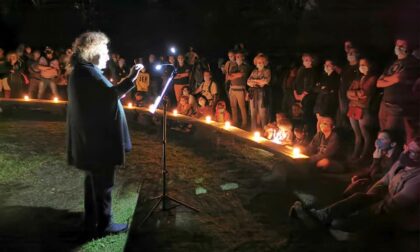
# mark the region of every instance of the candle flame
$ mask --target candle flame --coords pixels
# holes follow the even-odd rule
[[[206,116],[205,119],[206,123],[211,123],[211,116]]]
[[[298,157],[300,154],[301,153],[300,148],[296,147],[294,147],[292,153],[293,153],[293,157]]]

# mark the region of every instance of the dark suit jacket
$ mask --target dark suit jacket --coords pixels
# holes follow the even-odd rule
[[[90,63],[80,60],[75,60],[74,68],[70,76],[68,88],[68,102],[67,123],[68,139],[67,143],[68,163],[82,169],[92,169],[88,167],[110,167],[123,164],[125,152],[131,150],[131,143],[124,111],[119,99],[124,94],[134,87],[134,84],[128,79],[119,85],[114,86],[108,81],[97,67]]]

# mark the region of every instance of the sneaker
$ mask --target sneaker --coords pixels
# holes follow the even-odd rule
[[[358,235],[355,233],[345,231],[337,229],[330,228],[329,231],[332,236],[338,241],[353,241],[358,239]]]
[[[289,211],[289,215],[291,218],[295,218],[298,219],[303,222],[304,225],[308,228],[313,229],[320,225],[319,224],[315,222],[315,221],[307,212],[304,208],[301,201],[296,201],[292,206]]]
[[[318,221],[325,225],[329,225],[331,222],[329,216],[325,210],[310,209],[309,212],[310,215]]]
[[[299,201],[297,201],[290,207],[289,212],[289,217],[294,218],[301,219],[303,211],[304,211],[303,208],[302,203]]]

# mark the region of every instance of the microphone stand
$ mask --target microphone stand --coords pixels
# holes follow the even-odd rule
[[[169,87],[172,80],[176,74],[176,68],[170,64],[165,64],[173,67],[172,72],[166,83],[164,88],[162,91],[161,96],[158,96],[154,104],[153,103],[154,109],[151,111],[153,114],[162,100],[163,106],[162,131],[162,172],[162,192],[159,196],[151,198],[151,200],[158,200],[155,204],[145,217],[140,224],[141,227],[151,216],[159,206],[161,204],[162,206],[160,210],[163,211],[168,211],[172,209],[181,205],[196,212],[200,211],[196,208],[191,206],[175,198],[168,195],[167,178],[168,172],[166,162],[166,156],[167,134],[167,117],[168,99],[165,95],[167,88]],[[169,202],[174,202],[178,204],[174,206],[169,206]]]

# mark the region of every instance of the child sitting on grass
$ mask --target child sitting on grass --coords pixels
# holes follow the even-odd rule
[[[187,116],[192,116],[193,114],[192,108],[189,104],[188,101],[189,97],[187,96],[181,96],[177,107],[177,110],[179,114]],[[192,128],[192,124],[188,123],[176,122],[173,127],[170,128],[177,131],[187,132],[190,132]]]
[[[179,114],[185,115],[188,116],[192,116],[193,112],[193,110],[191,106],[188,101],[189,99],[189,97],[187,96],[181,96],[179,102],[177,106],[177,110]]]
[[[227,110],[225,101],[221,100],[217,102],[216,106],[215,117],[215,121],[223,123],[227,121],[230,121],[230,114]]]
[[[320,131],[318,131],[306,149],[306,154],[309,155],[309,161],[318,169],[322,171],[332,172],[339,173],[344,171],[344,167],[337,160],[340,153],[340,140],[338,135],[334,129],[334,122],[332,118],[328,117],[320,117],[319,121],[319,125]]]
[[[208,101],[204,96],[200,95],[198,98],[198,106],[195,114],[193,116],[199,119],[205,118],[207,116],[213,116],[213,110],[211,106],[209,106]]]
[[[306,127],[307,127],[306,125],[302,124],[298,124],[294,127],[293,131],[294,135],[293,142],[293,144],[295,147],[304,148],[308,145],[310,141]]]

